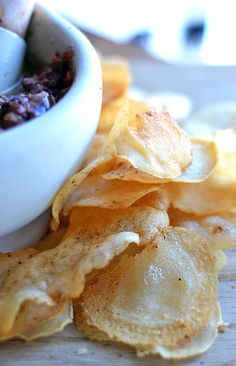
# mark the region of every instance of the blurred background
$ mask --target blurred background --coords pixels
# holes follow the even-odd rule
[[[53,6],[80,28],[94,35],[118,44],[134,44],[146,51],[150,56],[169,63],[188,65],[236,65],[235,39],[236,27],[235,16],[236,0],[180,0],[176,1],[170,0],[149,0],[141,1],[121,0],[117,1],[103,0],[96,1],[92,0],[81,1],[77,0],[50,0]]]

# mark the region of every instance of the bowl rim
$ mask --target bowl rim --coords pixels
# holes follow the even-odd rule
[[[67,34],[71,45],[73,45],[74,53],[73,65],[74,73],[74,77],[72,85],[68,91],[59,102],[43,114],[23,124],[6,130],[0,133],[0,144],[10,142],[16,138],[22,138],[25,134],[29,136],[37,135],[43,127],[45,129],[44,122],[49,126],[53,126],[56,121],[58,114],[63,113],[66,107],[68,109],[73,109],[74,104],[78,104],[83,95],[89,87],[92,77],[91,70],[93,71],[94,61],[94,57],[99,60],[95,50],[90,42],[83,33],[52,8],[49,6],[42,5],[41,3],[35,3],[34,13],[39,12],[43,14],[54,24],[63,30],[63,32]],[[102,85],[100,85],[100,89],[102,89]]]

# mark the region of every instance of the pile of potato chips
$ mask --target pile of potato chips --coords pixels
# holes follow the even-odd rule
[[[92,339],[121,342],[134,347],[139,355],[158,354],[165,358],[184,358],[199,354],[207,350],[215,340],[221,316],[218,300],[218,272],[227,261],[222,249],[236,245],[236,169],[236,134],[231,130],[217,130],[204,138],[188,136],[166,112],[158,111],[146,104],[131,99],[126,95],[130,77],[126,64],[103,63],[104,85],[104,101],[96,136],[81,170],[66,183],[56,197],[53,204],[52,232],[32,248],[0,255],[0,340],[17,337],[28,340],[58,332],[71,322]]]

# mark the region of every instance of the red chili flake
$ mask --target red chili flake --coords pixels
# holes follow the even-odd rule
[[[70,87],[72,85],[73,79],[70,71],[68,70],[66,74],[66,87]]]

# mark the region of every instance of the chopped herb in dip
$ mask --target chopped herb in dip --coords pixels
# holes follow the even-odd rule
[[[72,48],[70,48],[61,55],[57,53],[52,56],[50,64],[43,67],[33,75],[29,76],[27,75],[23,76],[20,87],[21,93],[14,95],[0,95],[0,131],[2,131],[27,122],[32,119],[39,116],[47,111],[63,97],[69,89],[73,82],[72,69],[72,62],[74,53]]]

